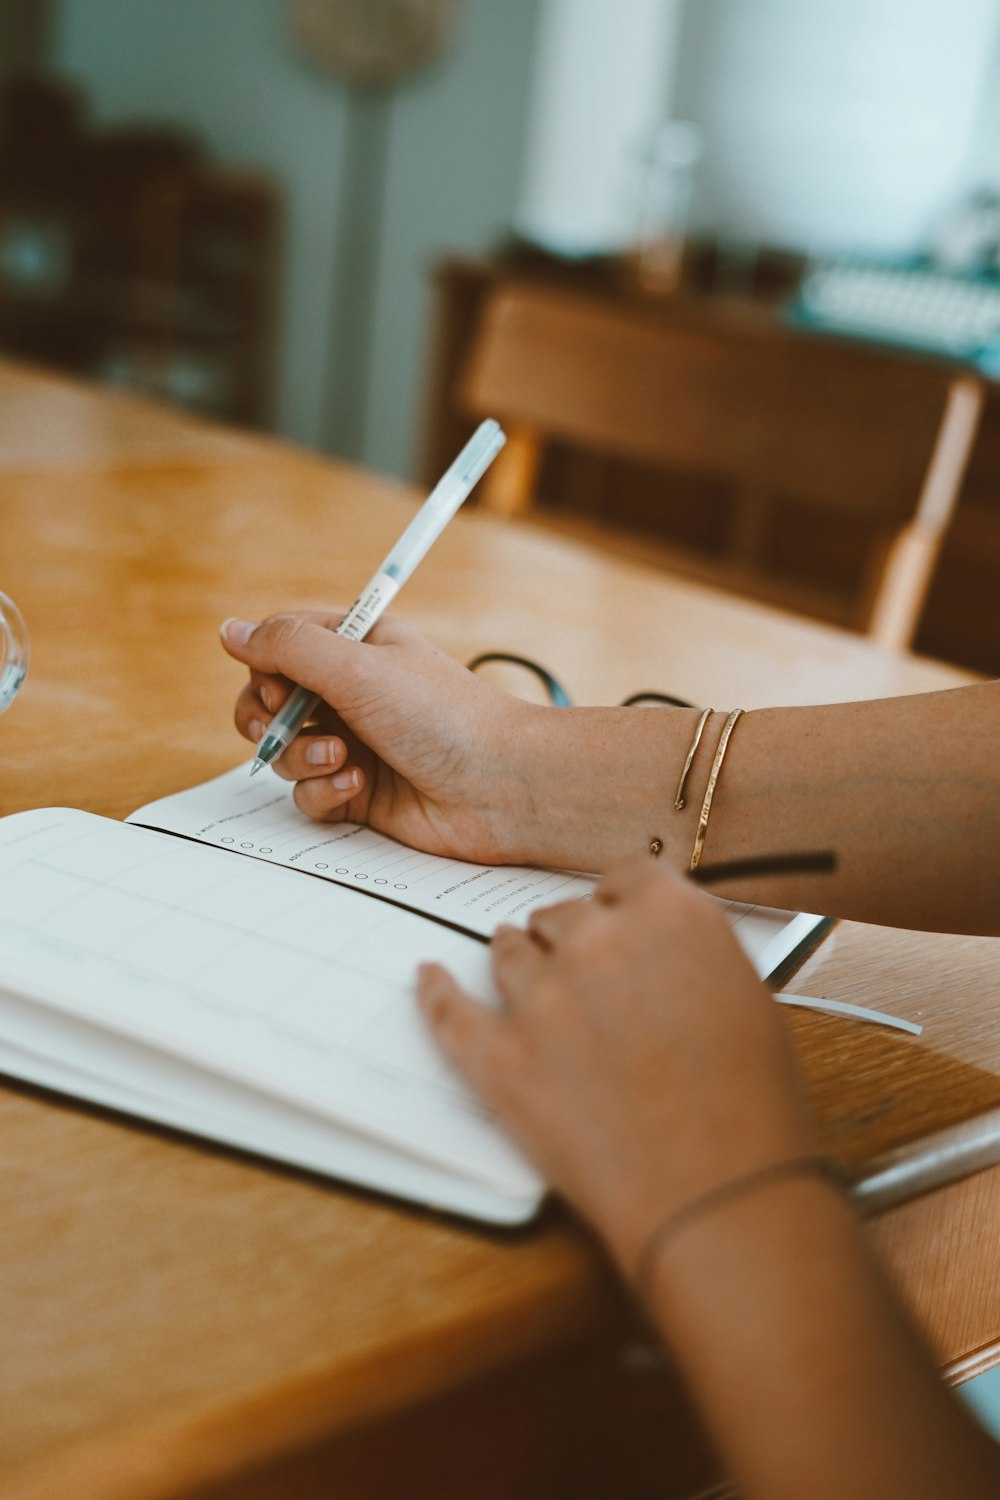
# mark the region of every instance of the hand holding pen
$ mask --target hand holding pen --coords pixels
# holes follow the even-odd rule
[[[334,633],[354,641],[363,640],[478,482],[507,439],[496,421],[485,420],[429,495],[417,515],[413,518]],[[300,687],[295,690],[272,720],[258,746],[250,774],[277,760],[318,706],[320,696]]]

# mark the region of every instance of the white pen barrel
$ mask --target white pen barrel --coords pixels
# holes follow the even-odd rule
[[[381,570],[371,580],[336,630],[335,634],[354,641],[361,641],[368,633],[392,599],[399,591],[400,581]]]
[[[497,422],[487,418],[477,430],[412,520],[334,633],[357,642],[362,642],[507,440]],[[298,687],[271,722],[259,745],[251,773],[276,759],[301,729],[320,701],[319,696]]]

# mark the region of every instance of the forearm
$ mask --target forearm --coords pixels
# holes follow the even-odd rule
[[[1000,934],[1000,727],[1000,684],[992,683],[939,694],[822,707],[761,710],[746,714],[736,725],[716,791],[703,858],[705,863],[775,852],[829,847],[839,858],[835,875],[733,887],[725,895],[893,925]],[[673,808],[677,780],[697,718],[695,711],[625,710],[541,710],[531,725],[524,757],[534,769],[525,775],[530,789],[519,857],[601,870],[614,858],[646,849],[654,836],[663,840],[666,855],[682,868],[688,862],[710,765],[724,720],[718,714],[710,721],[690,773],[684,810]]]
[[[716,905],[661,863],[637,857],[606,876],[591,902],[572,901],[532,914],[527,931],[505,926],[494,939],[490,958],[501,1009],[484,1006],[433,965],[420,975],[421,999],[434,1035],[550,1182],[603,1236],[626,1277],[639,1277],[641,1293],[686,1376],[741,1495],[755,1500],[947,1500],[982,1500],[1000,1492],[998,1452],[939,1385],[928,1357],[879,1273],[853,1212],[841,1194],[807,1162],[811,1144],[787,1031]]]
[[[889,1290],[850,1208],[827,1183],[803,1176],[763,1189],[688,1225],[663,1247],[652,1276],[652,1312],[685,1374],[732,1477],[746,1500],[896,1500],[985,1499],[1000,1493],[1000,1452],[940,1384],[929,1357]]]

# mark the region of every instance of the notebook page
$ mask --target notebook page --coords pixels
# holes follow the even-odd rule
[[[538,1177],[494,1126],[486,1111],[428,1038],[414,1001],[413,978],[416,962],[430,958],[446,964],[477,995],[491,994],[486,949],[475,939],[335,884],[292,877],[287,870],[74,810],[20,813],[0,821],[0,982],[7,989],[211,1069],[408,1153],[513,1194],[537,1192]]]
[[[310,819],[294,805],[292,786],[269,769],[250,780],[248,762],[211,781],[147,805],[130,815],[128,821],[178,834],[224,849],[315,875],[335,883],[356,888],[457,925],[486,938],[503,922],[524,923],[532,909],[589,894],[595,885],[591,878],[569,872],[509,866],[484,866],[422,853],[366,826],[353,823],[323,824]]]
[[[88,1023],[4,994],[0,989],[0,1072],[79,1098],[296,1166],[451,1212],[505,1225],[524,1222],[536,1212],[542,1192],[510,1197],[494,1189],[456,1176],[257,1092]]]
[[[583,874],[508,866],[487,867],[421,853],[360,824],[344,823],[329,825],[311,820],[294,805],[291,786],[269,769],[250,780],[249,761],[220,777],[138,809],[128,820],[311,874],[382,897],[488,938],[501,922],[525,923],[532,909],[592,894],[595,880]],[[730,920],[741,943],[762,978],[768,978],[820,924],[821,918],[725,901]]]

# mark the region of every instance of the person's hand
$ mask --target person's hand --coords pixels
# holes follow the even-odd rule
[[[767,1164],[807,1153],[808,1132],[791,1050],[778,1008],[747,962],[718,903],[662,864],[645,858],[620,862],[602,882],[592,900],[561,904],[532,914],[527,932],[505,927],[495,935],[492,950],[494,977],[506,1007],[498,1013],[462,991],[441,966],[421,966],[419,999],[433,1034],[544,1175],[601,1233],[627,1274],[650,1231],[683,1202]]]
[[[528,718],[542,712],[486,684],[395,619],[382,619],[363,644],[333,634],[341,615],[282,614],[255,625],[233,619],[222,627],[224,649],[250,668],[250,679],[236,701],[235,722],[242,735],[257,743],[296,682],[323,698],[313,723],[305,728],[272,766],[279,775],[296,783],[294,799],[301,810],[319,821],[361,821],[425,851],[485,862],[508,860],[532,811],[521,748]]]
[[[335,635],[340,615],[281,614],[256,625],[234,619],[224,623],[222,637],[227,652],[250,668],[250,681],[237,698],[236,725],[247,738],[258,743],[295,682],[321,697],[315,718],[272,765],[277,774],[295,782],[295,801],[301,810],[317,820],[363,822],[427,852],[481,862],[600,870],[629,850],[647,848],[654,833],[666,841],[665,859],[687,858],[696,810],[664,818],[698,711],[682,709],[557,708],[533,706],[490,686],[395,619],[382,619],[362,644]]]

